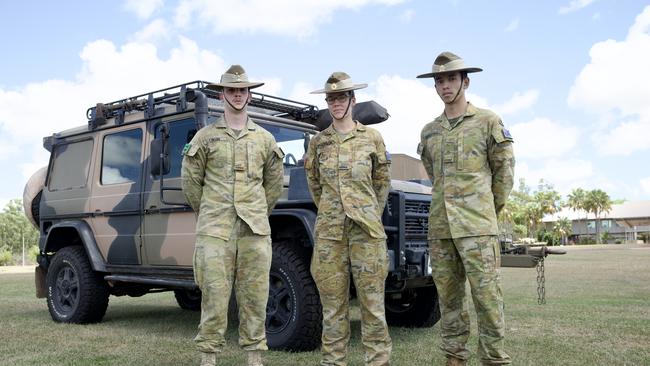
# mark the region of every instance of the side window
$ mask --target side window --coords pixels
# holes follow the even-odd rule
[[[79,188],[86,186],[93,146],[93,140],[85,140],[76,142],[62,144],[54,146],[52,165],[49,177],[49,190],[52,191]]]
[[[102,156],[101,184],[105,185],[123,183],[135,182],[139,181],[141,165],[142,129],[135,129],[112,134],[104,136]]]
[[[167,147],[170,160],[170,172],[163,177],[170,178],[181,177],[182,152],[185,144],[189,143],[196,133],[196,124],[193,118],[169,123],[169,138]],[[155,136],[157,139],[160,135],[162,126],[156,128]]]

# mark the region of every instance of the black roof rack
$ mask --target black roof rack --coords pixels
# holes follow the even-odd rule
[[[198,80],[142,94],[108,103],[99,103],[87,110],[87,117],[90,128],[94,129],[106,123],[108,119],[116,118],[116,124],[124,123],[124,117],[127,112],[138,111],[145,111],[145,118],[155,117],[155,108],[164,105],[175,105],[178,113],[186,110],[188,101],[192,101],[192,94],[187,92],[194,90],[199,90],[211,99],[218,99],[219,92],[205,88],[210,82]],[[255,92],[251,92],[252,96],[250,105],[260,109],[265,113],[275,116],[288,118],[298,121],[314,124],[318,118],[318,108],[312,105],[291,100]]]

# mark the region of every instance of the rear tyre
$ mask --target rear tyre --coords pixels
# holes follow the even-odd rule
[[[392,326],[396,326],[412,328],[422,328],[431,327],[437,323],[441,316],[439,307],[437,290],[434,285],[429,287],[420,288],[404,291],[402,299],[396,299],[386,298],[385,308],[387,323]]]
[[[50,314],[54,321],[69,323],[93,323],[100,322],[105,314],[109,299],[109,289],[107,284],[103,279],[101,275],[93,271],[86,255],[84,248],[80,246],[70,246],[57,251],[48,269],[46,280],[47,286],[47,301]]]
[[[193,290],[187,290],[174,290],[175,298],[180,308],[187,310],[194,311],[201,311],[201,291],[197,289]]]
[[[320,340],[322,329],[322,309],[316,286],[309,272],[309,257],[300,255],[300,251],[286,242],[273,243],[273,253],[270,277],[269,297],[267,305],[266,330],[268,346],[273,349],[293,351],[308,351],[316,349],[320,344]]]

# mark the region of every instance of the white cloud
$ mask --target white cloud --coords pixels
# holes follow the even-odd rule
[[[650,149],[650,116],[644,116],[637,120],[622,122],[613,128],[596,132],[591,138],[600,152],[606,155],[614,155],[622,156],[629,155],[635,152]]]
[[[373,99],[386,108],[391,116],[388,121],[374,126],[382,133],[388,150],[392,153],[404,153],[418,158],[416,149],[420,139],[420,133],[425,124],[432,121],[443,111],[444,107],[432,86],[428,86],[417,80],[406,79],[396,75],[381,75],[373,85],[375,95],[358,93],[358,101]]]
[[[562,15],[577,11],[581,9],[586,7],[595,1],[596,0],[573,0],[567,5],[563,6],[559,9],[558,13]]]
[[[355,10],[367,5],[381,4],[391,6],[402,2],[404,0],[331,0],[327,1],[315,0],[289,1],[245,0],[235,2],[223,0],[181,0],[175,11],[175,24],[181,28],[189,26],[195,16],[197,23],[203,26],[211,25],[215,33],[230,33],[239,32],[250,33],[263,32],[300,38],[305,38],[315,33],[318,26],[330,22],[335,11],[343,9]]]
[[[647,177],[640,180],[640,184],[645,195],[650,195],[650,177]]]
[[[516,30],[519,26],[519,18],[515,18],[517,19],[513,19],[504,30],[506,32],[511,32]]]
[[[524,93],[517,92],[513,95],[511,99],[504,103],[499,105],[494,105],[494,111],[501,115],[512,115],[529,108],[536,103],[539,97],[539,91],[535,89],[525,91]]]
[[[147,19],[156,11],[164,6],[164,0],[126,0],[123,5],[124,9],[133,13],[138,17],[142,19]]]
[[[537,118],[531,121],[514,125],[509,128],[515,141],[514,147],[516,158],[523,158],[538,159],[562,156],[571,150],[577,144],[578,138],[578,129],[574,127],[565,127],[557,123],[551,121],[545,118]]]
[[[412,22],[411,21],[413,17],[414,17],[415,13],[412,9],[408,9],[406,10],[400,14],[399,18],[401,22],[406,23]]]
[[[199,48],[196,43],[189,39],[180,37],[178,46],[172,49],[168,58],[162,59],[158,56],[156,46],[144,43],[128,43],[118,49],[113,43],[103,40],[94,41],[86,45],[80,55],[83,65],[75,80],[51,80],[29,84],[17,90],[0,90],[0,136],[3,141],[2,158],[7,160],[15,159],[18,152],[24,158],[30,159],[18,167],[26,178],[39,167],[47,164],[47,153],[42,147],[42,137],[69,128],[86,124],[86,110],[98,102],[108,102],[192,80],[202,79],[209,75],[220,75],[225,68],[223,60],[214,53]]]
[[[154,43],[158,40],[163,39],[169,39],[171,35],[170,29],[170,25],[166,21],[162,19],[155,19],[146,26],[141,30],[135,33],[131,38],[131,40],[140,43],[145,43],[150,42]]]
[[[253,75],[249,77],[249,80],[256,81],[262,81],[265,83],[262,87],[254,89],[254,91],[270,95],[280,95],[280,91],[282,90],[283,84],[281,79],[277,77],[263,77],[257,78]]]
[[[592,137],[601,152],[613,155],[623,155],[650,148],[646,136],[650,136],[650,104],[647,99],[650,94],[650,71],[648,67],[650,63],[650,6],[648,6],[636,18],[635,22],[630,28],[624,41],[607,40],[595,44],[590,51],[591,62],[582,69],[569,93],[568,102],[570,106],[592,112],[601,119],[606,115],[607,119]]]
[[[580,159],[551,159],[544,161],[536,168],[532,168],[530,163],[524,159],[520,159],[515,153],[517,160],[515,169],[516,181],[517,183],[521,177],[525,179],[527,185],[533,187],[542,179],[546,182],[551,183],[561,194],[567,194],[571,189],[579,187],[586,188],[594,187],[593,177],[594,175],[594,170],[592,162]],[[603,188],[602,185],[597,188]]]

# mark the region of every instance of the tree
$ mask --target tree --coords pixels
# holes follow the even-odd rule
[[[558,235],[561,239],[561,244],[567,244],[567,238],[572,232],[572,221],[565,217],[561,217],[556,222],[553,229]]]
[[[574,188],[571,192],[567,197],[566,207],[568,207],[574,211],[581,211],[585,209],[586,191],[581,188]]]
[[[567,201],[565,206],[569,208],[574,212],[581,211],[585,211],[585,226],[588,234],[587,214],[586,205],[585,207],[587,191],[581,188],[574,188],[571,192],[567,197]]]
[[[585,206],[585,210],[594,214],[595,218],[596,230],[596,240],[597,244],[601,244],[600,229],[600,215],[601,215],[610,211],[612,207],[612,201],[607,193],[599,189],[595,189],[590,191],[586,194]]]
[[[514,233],[531,237],[536,235],[539,226],[544,216],[557,212],[561,206],[561,197],[558,192],[554,190],[552,185],[540,180],[537,191],[532,194],[530,188],[526,185],[524,180],[520,179],[518,189],[513,190],[506,205],[507,213],[500,216],[500,224],[507,222]]]
[[[0,214],[0,240],[2,240],[0,246],[4,246],[9,251],[14,254],[22,255],[24,243],[26,252],[32,246],[38,243],[38,232],[28,220],[23,211],[22,201],[19,199],[11,199]],[[27,253],[24,254],[27,258]]]

